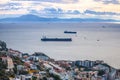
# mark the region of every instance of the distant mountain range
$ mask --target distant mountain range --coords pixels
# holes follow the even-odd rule
[[[35,15],[29,14],[25,15],[23,15],[19,17],[13,18],[8,18],[0,19],[0,22],[120,22],[120,20],[107,19],[103,19],[91,18],[75,18],[65,19],[55,18],[51,18],[39,17]]]

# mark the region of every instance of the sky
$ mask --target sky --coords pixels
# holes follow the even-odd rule
[[[120,20],[120,0],[0,0],[0,18],[13,17],[17,17],[22,15],[31,14],[36,15],[41,17],[54,18],[92,18],[109,19]]]

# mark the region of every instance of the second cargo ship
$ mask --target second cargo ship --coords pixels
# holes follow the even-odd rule
[[[73,34],[77,34],[77,32],[73,31],[64,31],[64,33]]]

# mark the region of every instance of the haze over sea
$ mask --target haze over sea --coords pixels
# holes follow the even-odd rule
[[[59,60],[103,60],[112,66],[116,68],[120,68],[120,61],[119,63],[120,57],[120,24],[118,23],[0,23],[0,40],[4,41],[7,43],[7,47],[10,48],[18,50],[22,52],[31,54],[35,52],[42,52],[54,59]],[[41,36],[52,37],[70,37],[72,38],[72,42],[42,42],[40,39],[43,37]],[[64,34],[65,29],[66,30],[71,31],[75,31],[78,33],[76,34]]]

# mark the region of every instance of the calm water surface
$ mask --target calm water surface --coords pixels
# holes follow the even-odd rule
[[[103,60],[114,67],[119,68],[120,68],[120,61],[119,63],[120,57],[120,24],[106,23],[0,23],[0,40],[6,41],[8,48],[12,48],[18,50],[22,52],[26,52],[30,54],[34,53],[35,52],[43,52],[52,58],[56,59],[57,60],[63,59],[68,60],[99,60]],[[42,42],[40,39],[43,37],[41,36],[52,37],[70,37],[74,40],[71,42]],[[66,30],[75,31],[77,31],[77,34],[66,34],[62,33]],[[106,27],[101,27],[104,26]]]

